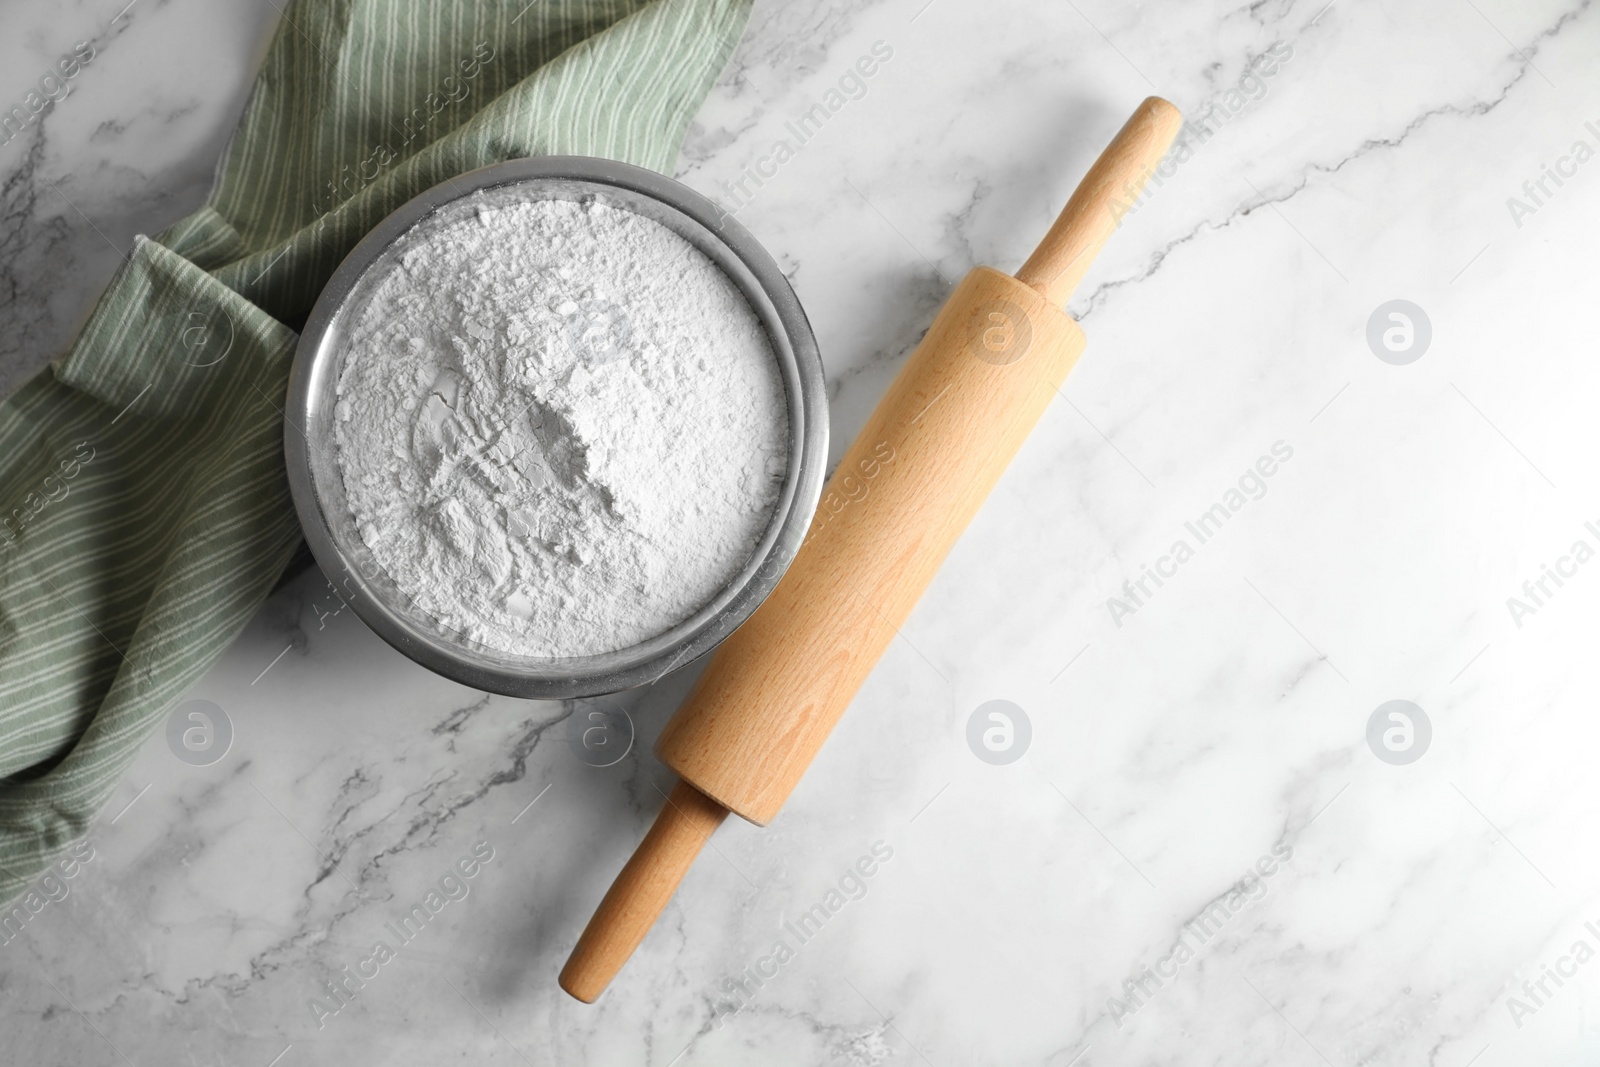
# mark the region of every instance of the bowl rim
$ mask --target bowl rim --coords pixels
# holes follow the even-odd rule
[[[706,654],[742,624],[769,595],[801,547],[823,489],[828,442],[828,410],[821,357],[812,328],[785,275],[753,235],[718,205],[676,180],[627,163],[586,156],[540,156],[492,164],[443,181],[402,204],[361,239],[329,277],[306,322],[295,351],[286,395],[284,449],[291,496],[311,553],[343,602],[390,646],[435,673],[480,690],[523,698],[560,699],[607,694],[650,683]],[[429,217],[475,197],[520,184],[569,193],[535,199],[572,199],[594,195],[669,227],[717,263],[741,291],[768,333],[784,382],[789,420],[789,469],[769,526],[757,551],[723,591],[687,619],[646,641],[602,655],[557,658],[511,657],[449,632],[407,599],[373,560],[359,558],[365,543],[336,535],[329,511],[344,501],[337,468],[329,425],[342,363],[337,326],[359,284],[382,265],[398,243]]]

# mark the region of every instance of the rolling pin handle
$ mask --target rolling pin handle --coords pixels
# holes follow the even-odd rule
[[[709,837],[727,817],[727,809],[682,780],[674,788],[648,834],[618,876],[588,924],[559,976],[559,985],[578,1001],[594,1003],[650,930]]]
[[[1052,227],[1015,277],[1057,306],[1065,305],[1172,143],[1184,122],[1178,109],[1164,98],[1146,98],[1087,172]]]

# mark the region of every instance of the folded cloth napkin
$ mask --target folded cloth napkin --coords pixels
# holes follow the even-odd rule
[[[338,262],[379,220],[414,195],[467,170],[512,158],[551,153],[602,156],[664,171],[673,165],[689,122],[744,29],[750,0],[440,0],[404,5],[382,0],[299,0],[287,7],[205,206],[154,238],[139,238],[70,351],[0,406],[0,902],[10,901],[67,845],[84,835],[145,739],[251,618],[301,544],[281,453],[284,393],[298,328]]]

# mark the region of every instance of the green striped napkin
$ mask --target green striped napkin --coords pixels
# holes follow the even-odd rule
[[[296,334],[329,275],[358,239],[403,201],[457,174],[506,159],[543,154],[595,155],[669,171],[692,116],[743,30],[750,0],[475,0],[402,4],[381,0],[301,0],[288,6],[205,206],[153,239],[140,238],[69,352],[0,406],[0,901],[11,901],[67,845],[84,835],[143,741],[255,613],[301,542],[283,470],[281,410]]]

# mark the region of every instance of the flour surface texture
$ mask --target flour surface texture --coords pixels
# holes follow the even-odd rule
[[[599,201],[517,200],[480,194],[421,224],[402,239],[397,264],[372,284],[364,307],[352,307],[335,415],[339,465],[357,528],[379,564],[420,609],[447,628],[504,653],[544,657],[592,655],[628,647],[666,631],[715,598],[745,567],[771,522],[787,470],[788,425],[782,376],[767,335],[742,294],[720,268],[691,244],[655,221]]]

